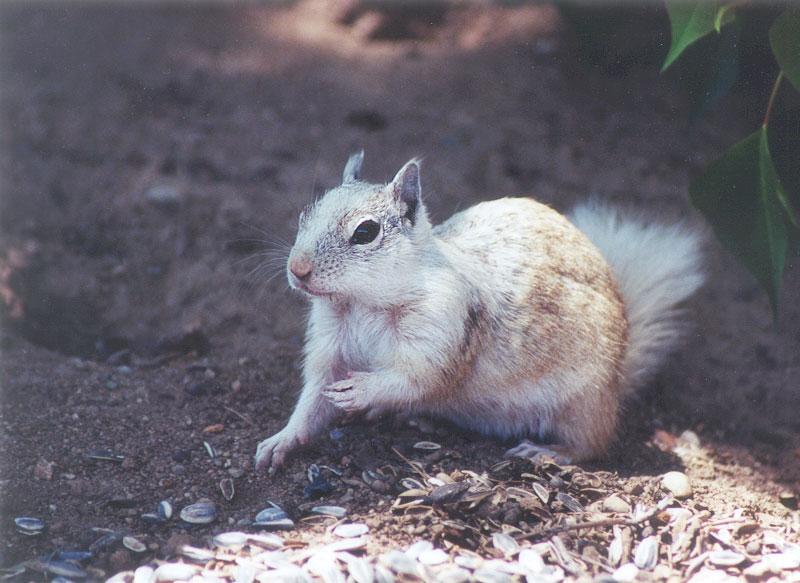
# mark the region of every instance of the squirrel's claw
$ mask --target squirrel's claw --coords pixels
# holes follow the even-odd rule
[[[268,469],[271,474],[284,464],[287,454],[303,442],[299,436],[290,434],[285,429],[262,441],[258,444],[255,459],[256,470]]]
[[[325,397],[337,408],[349,413],[359,412],[368,408],[368,403],[366,402],[365,377],[368,375],[364,373],[351,373],[348,378],[332,383],[325,387],[322,392]]]

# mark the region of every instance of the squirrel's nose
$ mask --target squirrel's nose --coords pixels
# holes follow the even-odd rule
[[[312,265],[310,261],[304,258],[294,258],[290,260],[289,269],[294,276],[301,280],[305,280],[310,276],[312,269]]]

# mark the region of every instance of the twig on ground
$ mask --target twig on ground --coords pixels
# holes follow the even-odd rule
[[[671,498],[665,498],[655,505],[653,509],[635,518],[609,518],[591,521],[587,521],[571,524],[555,526],[544,529],[523,534],[516,540],[527,540],[533,538],[549,538],[550,536],[564,532],[594,528],[603,528],[617,525],[634,526],[642,523],[650,519],[667,506],[671,502]]]
[[[250,426],[254,425],[252,420],[247,416],[227,406],[223,406],[223,408],[231,413],[232,413],[244,421]]]

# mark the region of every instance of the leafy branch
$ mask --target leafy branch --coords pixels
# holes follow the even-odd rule
[[[754,132],[733,146],[690,185],[691,200],[712,226],[718,239],[755,277],[766,291],[772,305],[773,313],[777,319],[781,282],[788,254],[797,250],[800,231],[795,201],[800,201],[800,192],[787,193],[774,163],[769,144],[769,124],[783,78],[787,79],[800,92],[800,8],[795,6],[787,9],[776,18],[769,30],[769,44],[780,70],[773,85],[761,126]],[[667,0],[666,5],[671,25],[671,46],[662,67],[662,72],[671,67],[690,46],[705,36],[721,32],[722,28],[736,20],[739,3],[696,0],[692,2]]]

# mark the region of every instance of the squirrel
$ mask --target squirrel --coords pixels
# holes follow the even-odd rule
[[[530,198],[503,198],[474,205],[436,226],[431,225],[421,194],[419,159],[407,161],[388,185],[362,182],[363,149],[348,159],[341,184],[300,213],[298,233],[287,262],[289,285],[311,298],[304,350],[303,386],[297,405],[284,429],[258,444],[255,467],[273,470],[284,463],[289,452],[309,441],[342,414],[365,414],[369,420],[387,412],[443,417],[466,429],[505,439],[525,439],[507,455],[529,457],[544,453],[572,463],[602,456],[612,442],[625,398],[653,374],[681,336],[684,322],[680,305],[703,284],[701,236],[683,224],[652,224],[595,201],[580,205],[567,217]]]

